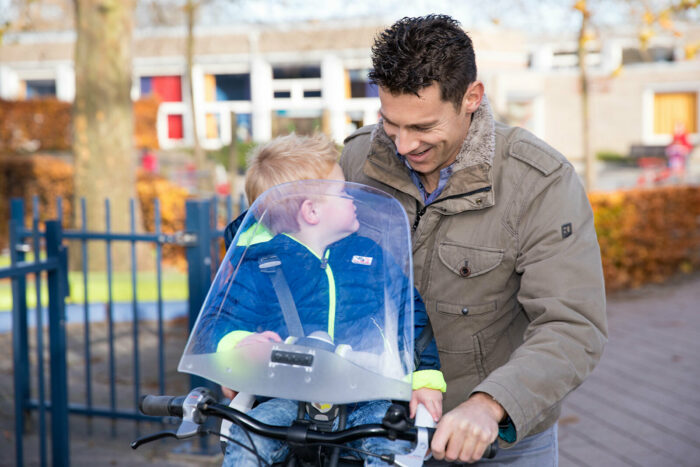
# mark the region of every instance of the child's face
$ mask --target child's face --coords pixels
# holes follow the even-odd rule
[[[329,192],[329,196],[324,196],[322,201],[319,206],[322,211],[321,217],[322,221],[328,229],[329,234],[335,236],[339,239],[356,232],[359,228],[359,222],[356,216],[356,208],[352,199],[344,192],[344,184],[339,183],[333,185]],[[326,178],[328,180],[346,181],[340,165],[336,164]]]

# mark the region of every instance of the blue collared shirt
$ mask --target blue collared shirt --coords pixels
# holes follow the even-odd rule
[[[452,175],[454,163],[440,170],[438,185],[436,189],[431,193],[427,192],[418,174],[410,165],[404,156],[397,152],[396,153],[397,157],[404,163],[409,170],[409,173],[414,183],[418,188],[422,196],[426,206],[432,203],[436,199],[437,199],[444,189],[449,178]]]

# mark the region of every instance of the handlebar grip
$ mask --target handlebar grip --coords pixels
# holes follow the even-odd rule
[[[486,448],[482,456],[482,459],[493,459],[495,456],[497,452],[498,448],[498,440],[496,440]]]
[[[171,416],[182,417],[182,405],[185,397],[165,396],[144,395],[141,399],[139,406],[140,411],[145,415],[160,416]]]
[[[497,453],[498,447],[498,439],[497,439],[487,447],[482,455],[482,459],[493,459]],[[427,429],[428,437],[428,445],[430,445],[436,429],[428,427]]]

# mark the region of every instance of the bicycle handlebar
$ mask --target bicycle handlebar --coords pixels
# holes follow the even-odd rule
[[[408,441],[416,441],[418,436],[418,429],[425,429],[428,433],[428,446],[435,432],[434,428],[422,428],[411,427],[399,430],[389,428],[381,424],[365,424],[342,430],[329,432],[316,431],[307,425],[275,426],[263,423],[235,409],[223,404],[218,403],[209,397],[191,399],[190,404],[195,403],[198,411],[205,416],[214,416],[228,420],[255,434],[274,439],[287,441],[291,440],[301,443],[326,443],[341,444],[367,437],[383,437],[391,439],[400,439]],[[147,395],[142,398],[139,405],[140,410],[146,415],[165,417],[169,416],[182,417],[188,410],[185,406],[193,393],[187,396],[159,396]],[[492,445],[488,446],[482,457],[492,459],[496,452],[496,441]]]
[[[366,424],[339,431],[331,432],[323,432],[307,430],[303,440],[313,443],[344,443],[371,436],[386,437],[395,436],[399,439],[415,441],[416,437],[416,428],[411,428],[406,431],[397,431],[389,429],[380,424]],[[244,428],[255,434],[275,439],[287,440],[290,433],[290,427],[269,425],[261,422],[229,406],[213,402],[206,401],[198,406],[201,414],[217,416],[239,424]],[[182,417],[185,397],[145,395],[141,400],[139,408],[145,415],[158,416],[169,416]],[[430,439],[434,432],[434,428],[428,428]]]

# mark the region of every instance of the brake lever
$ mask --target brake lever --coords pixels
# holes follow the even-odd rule
[[[130,446],[135,449],[142,445],[155,440],[167,437],[172,437],[180,440],[192,437],[200,433],[202,424],[206,421],[206,416],[200,412],[200,406],[215,401],[208,389],[199,387],[192,390],[187,396],[183,402],[182,407],[182,421],[176,432],[168,431],[164,431],[145,436],[138,439],[131,443]]]
[[[143,436],[130,443],[130,447],[135,450],[140,446],[156,440],[164,438],[169,437],[177,438],[178,437],[176,433],[171,431],[163,431]]]
[[[393,460],[393,464],[402,467],[418,467],[422,466],[429,450],[429,430],[432,428],[420,427],[416,427],[417,435],[415,448],[409,453],[405,454],[395,455]]]
[[[131,449],[136,449],[140,446],[159,439],[170,437],[180,440],[192,437],[200,433],[200,426],[191,422],[183,421],[177,432],[169,431],[163,431],[147,435],[139,438],[131,443],[130,442]]]

